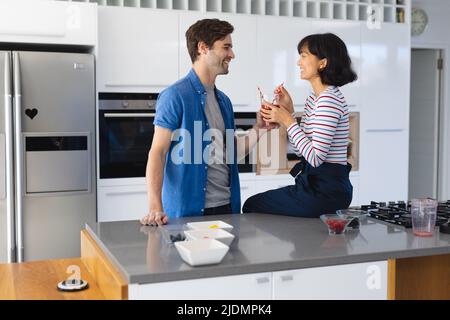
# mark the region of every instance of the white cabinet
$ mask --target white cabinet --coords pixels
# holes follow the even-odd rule
[[[302,299],[357,299],[380,300],[387,299],[387,261],[376,261],[372,262],[320,267],[271,272],[186,280],[162,282],[147,284],[133,284],[129,286],[129,300],[162,300],[166,299],[179,300],[249,300]]]
[[[99,10],[99,41],[97,61],[97,83],[98,91],[123,92],[158,92],[178,80],[178,13],[156,11],[148,9],[111,7],[101,6]]]
[[[264,90],[266,94],[271,96],[275,87],[284,82],[284,86],[290,93],[295,105],[300,106],[304,105],[307,97],[311,91],[310,82],[300,79],[300,69],[297,65],[299,55],[297,50],[297,46],[300,40],[311,33],[311,22],[306,20],[276,17],[258,17],[257,24],[257,63],[258,67],[256,80],[258,85]]]
[[[360,152],[360,164],[359,199],[360,203],[370,203],[370,201],[391,201],[406,200],[408,195],[409,113],[410,50],[410,32],[408,24],[383,24],[380,29],[361,28],[361,55],[362,59],[361,68],[361,93]]]
[[[241,213],[242,211],[242,207],[245,202],[247,199],[255,194],[255,185],[254,176],[249,178],[243,177],[241,176],[244,174],[240,174],[240,182],[241,202]]]
[[[350,175],[350,181],[353,187],[353,195],[352,199],[351,206],[358,206],[361,204],[359,200],[359,172],[351,172]]]
[[[374,262],[342,265],[283,271],[273,273],[274,290],[273,291],[273,299],[277,300],[282,299],[338,299],[343,300],[347,299],[362,300],[383,300],[387,299],[387,261]]]
[[[361,74],[361,37],[360,22],[340,21],[333,21],[331,26],[320,21],[316,20],[311,22],[311,29],[312,33],[326,33],[330,32],[342,39],[346,46],[350,57],[352,61],[352,67],[358,76],[360,78]],[[340,88],[340,89],[344,96],[348,105],[360,107],[360,80],[359,79],[355,81]],[[363,29],[366,26],[365,23]]]
[[[107,187],[99,186],[97,196],[98,206],[98,222],[130,220],[137,220],[139,219],[148,213],[148,199],[145,185],[133,185],[131,186],[115,186]]]
[[[151,284],[137,285],[129,285],[129,299],[140,299],[163,300],[167,299],[178,300],[242,300],[247,299],[264,300],[268,300],[272,299],[272,273],[261,273],[209,278],[155,283]]]
[[[287,174],[278,174],[280,175],[263,176],[265,175],[258,176],[255,180],[255,193],[259,193],[274,189],[276,189],[295,184],[295,180],[294,179],[291,175]]]
[[[319,33],[332,32],[341,38],[345,43],[352,61],[355,72],[360,76],[361,46],[361,31],[359,22],[339,21],[331,21],[327,23],[315,20],[311,21],[290,19],[275,17],[259,17],[258,20],[258,75],[257,79],[264,90],[271,94],[273,89],[282,82],[284,82],[292,97],[296,106],[303,106],[307,97],[311,92],[311,87],[309,82],[300,78],[300,70],[297,64],[299,57],[297,46],[301,39],[310,34]],[[341,88],[348,104],[354,106],[360,105],[360,81],[358,80]]]
[[[18,1],[4,0],[0,2],[0,42],[11,43],[30,43],[68,45],[76,45],[95,46],[97,43],[97,5],[89,3],[59,2],[55,1]]]
[[[370,201],[391,201],[406,200],[408,197],[408,170],[409,152],[408,154],[409,140],[407,130],[372,129],[361,133],[360,156],[360,162],[359,201],[364,204],[370,203]]]
[[[369,29],[363,25],[361,29],[361,55],[362,59],[361,70],[361,95],[363,112],[361,114],[361,129],[407,129],[409,125],[409,92],[410,70],[410,29],[408,24],[383,24],[380,29]],[[368,144],[363,140],[361,144]],[[401,165],[406,166],[407,162]]]
[[[217,14],[180,13],[180,29],[179,36],[180,50],[179,54],[180,60],[180,77],[183,77],[190,69],[192,65],[187,49],[185,34],[189,27],[198,20],[208,18],[216,18],[227,21],[233,25],[234,30],[231,35],[233,43],[233,50],[236,58],[232,60],[229,67],[229,73],[226,75],[218,75],[216,82],[217,88],[224,92],[230,99],[235,107],[248,107],[255,106],[258,102],[256,98],[257,96],[255,73],[257,68],[256,61],[256,17],[233,15]]]

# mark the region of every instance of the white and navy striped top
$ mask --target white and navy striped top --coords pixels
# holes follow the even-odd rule
[[[317,99],[313,92],[307,99],[305,109],[299,126],[296,122],[287,129],[290,142],[294,147],[298,156],[303,156],[311,166],[316,167],[320,166],[324,162],[347,165],[347,148],[349,140],[349,116],[348,107],[343,96],[338,87],[334,86],[329,86],[326,90],[321,93]]]

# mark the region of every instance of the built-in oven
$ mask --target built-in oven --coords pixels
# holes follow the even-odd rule
[[[153,123],[156,109],[156,102],[158,94],[154,93],[99,93],[99,163],[100,179],[145,177],[146,166],[149,150],[151,146],[154,132],[154,127]]]
[[[245,136],[248,134],[248,130],[252,128],[256,121],[256,112],[236,112],[234,113],[236,132],[234,133],[238,136]],[[241,173],[256,172],[256,147],[247,154],[245,158],[238,162],[238,171]]]

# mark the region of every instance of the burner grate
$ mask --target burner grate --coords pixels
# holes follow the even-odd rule
[[[408,228],[412,228],[412,223],[410,211],[411,206],[411,202],[399,201],[379,202],[371,201],[370,205],[363,205],[353,208],[366,211],[370,217],[389,223],[390,223]],[[445,202],[438,202],[436,225],[438,226],[442,226],[441,231],[450,224],[450,199]]]

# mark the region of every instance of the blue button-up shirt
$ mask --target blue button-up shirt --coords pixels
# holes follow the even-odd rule
[[[206,98],[206,92],[195,71],[191,69],[188,75],[161,92],[157,101],[154,125],[172,130],[172,142],[166,160],[163,183],[162,194],[163,209],[169,217],[199,216],[203,214],[207,181],[208,160],[204,156],[205,150],[211,142],[205,134],[209,127],[205,112]],[[235,151],[230,154],[233,160],[229,165],[231,197],[230,201],[233,213],[240,213],[240,188],[236,157],[236,148],[233,137],[232,149]],[[226,129],[235,129],[233,109],[230,99],[220,90],[214,89]]]

